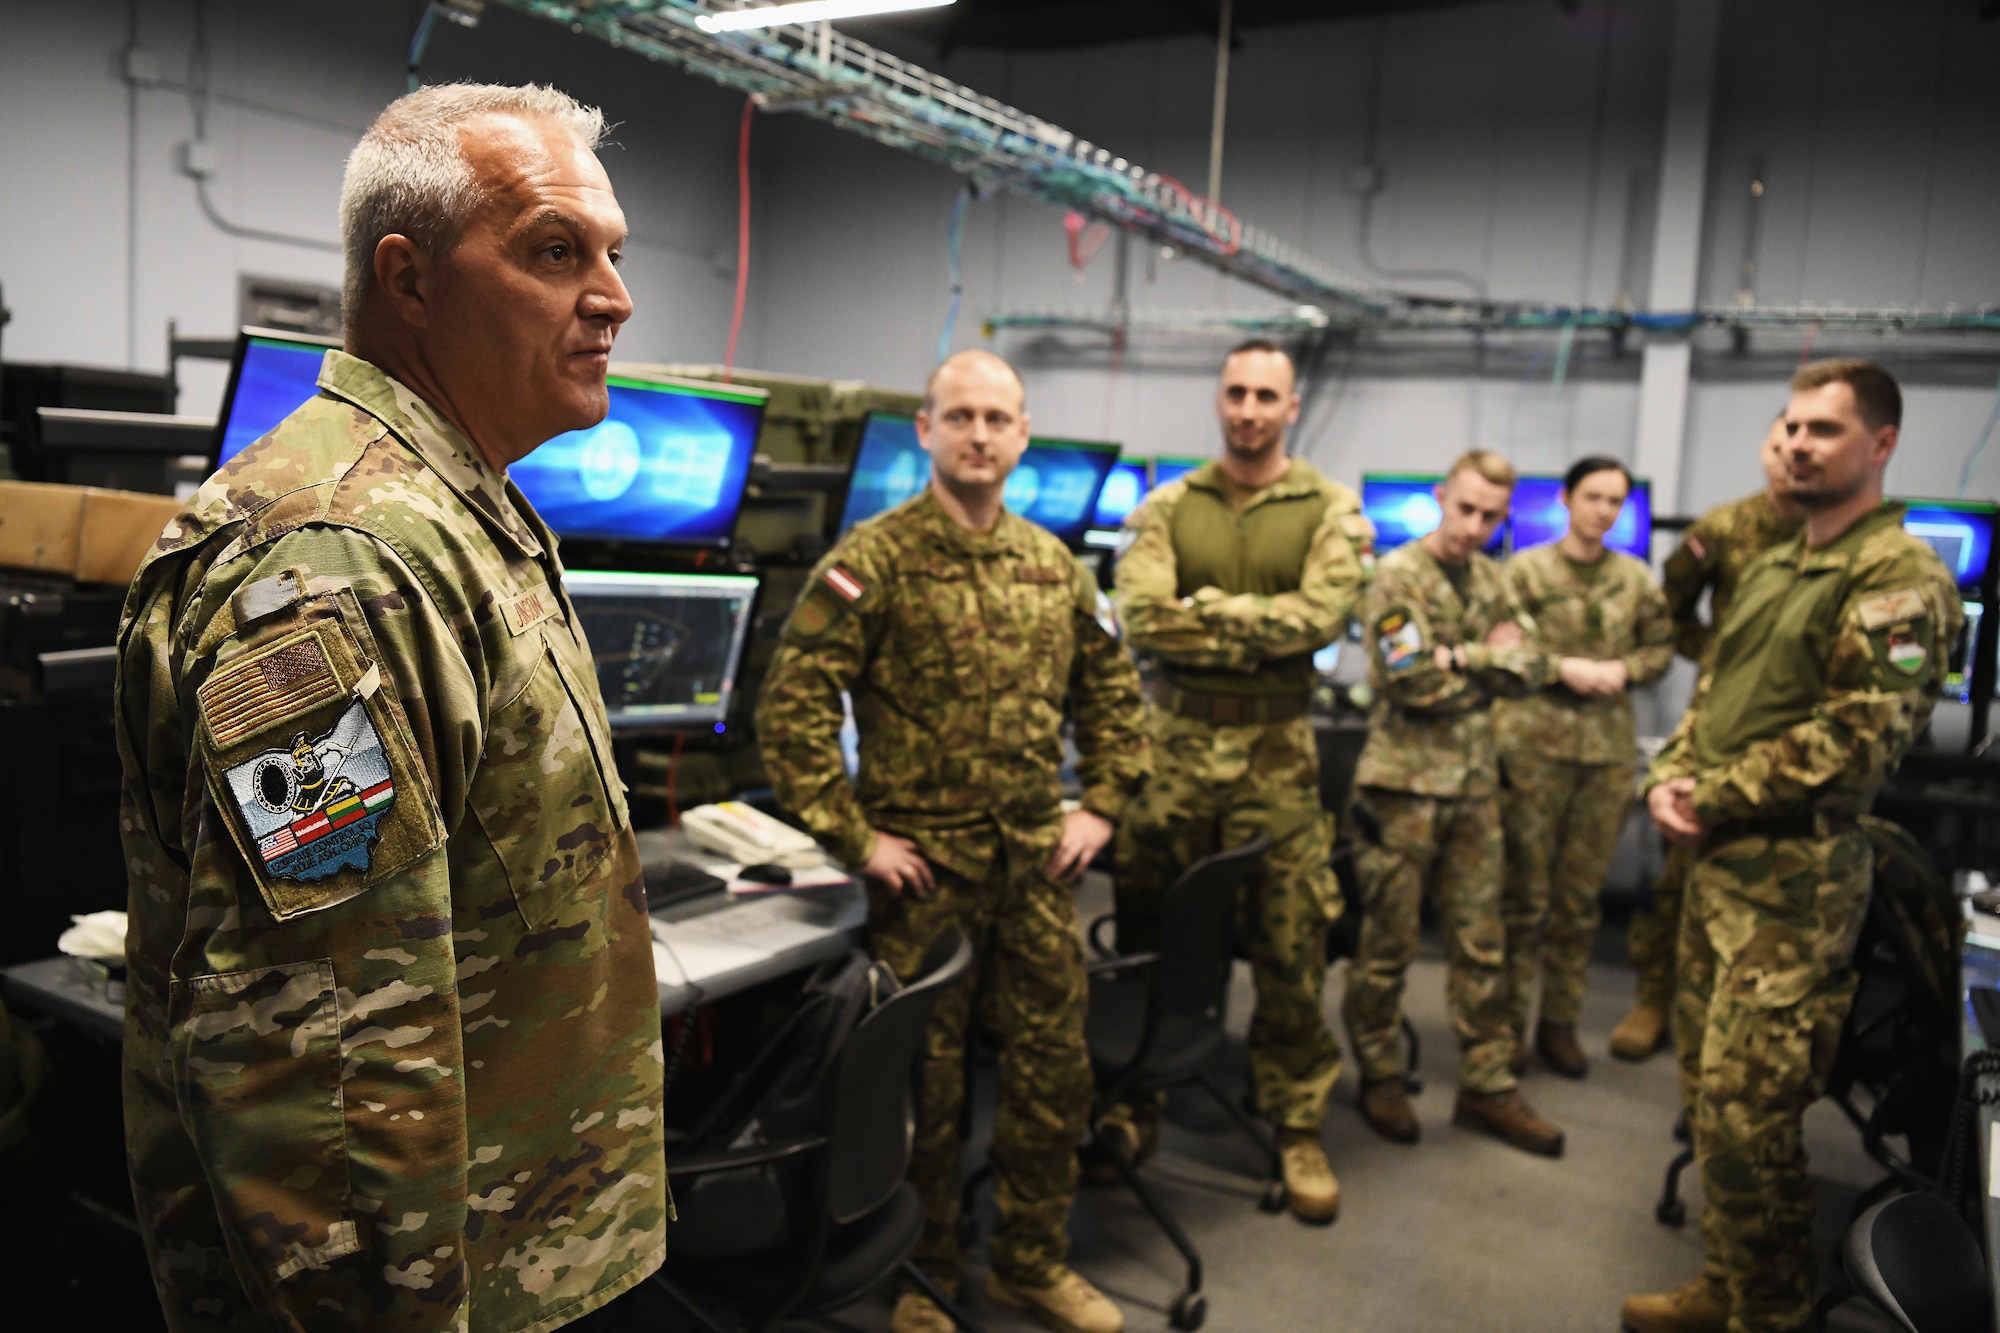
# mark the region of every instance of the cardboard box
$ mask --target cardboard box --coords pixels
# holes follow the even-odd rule
[[[83,582],[127,584],[169,520],[182,511],[183,503],[171,497],[69,485],[0,481],[0,565],[69,575]]]

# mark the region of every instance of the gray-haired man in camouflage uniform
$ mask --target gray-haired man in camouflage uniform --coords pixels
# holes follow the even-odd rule
[[[927,1037],[921,1118],[910,1172],[927,1212],[915,1260],[945,1290],[957,1291],[962,1257],[956,1233],[965,1040],[974,1010],[1001,1041],[999,1100],[991,1148],[998,1211],[985,1294],[1069,1333],[1114,1333],[1124,1325],[1119,1309],[1067,1265],[1067,1223],[1092,1084],[1084,1027],[1087,992],[1071,881],[1107,842],[1147,767],[1138,678],[1122,648],[1099,620],[1095,581],[1055,535],[1002,507],[1003,487],[1029,442],[1023,387],[1011,365],[983,350],[956,354],[933,372],[917,429],[931,460],[931,483],[914,499],[855,526],[817,568],[792,613],[761,692],[756,727],[775,791],[822,843],[869,879],[871,948],[906,977],[941,933],[956,925],[974,942],[979,978],[942,996]],[[892,1317],[894,1333],[950,1333],[951,1321],[925,1292],[905,1291]],[[1060,806],[1064,716],[1074,721],[1082,804],[1066,815]],[[859,774],[851,783],[841,755],[842,692],[850,694],[860,739]]]
[[[327,353],[316,396],[213,477],[165,532],[134,584],[121,630],[117,712],[124,771],[123,837],[130,873],[124,1117],[134,1197],[170,1329],[362,1328],[445,1331],[549,1329],[583,1316],[641,1280],[661,1262],[670,1209],[662,1154],[660,1025],[639,865],[589,651],[563,588],[554,539],[504,472],[549,437],[605,416],[607,355],[632,306],[615,268],[626,223],[593,151],[603,119],[552,89],[459,86],[431,87],[392,103],[350,157],[341,208],[347,249],[346,350]]]
[[[1883,474],[1898,441],[1902,396],[1892,376],[1868,362],[1831,360],[1800,368],[1785,415],[1789,494],[1806,511],[1805,531],[1771,549],[1745,572],[1696,698],[1650,773],[1649,810],[1664,837],[1698,851],[1681,916],[1679,983],[1673,1018],[1683,1097],[1703,1186],[1704,1271],[1681,1289],[1627,1299],[1621,1319],[1633,1333],[1784,1333],[1811,1327],[1817,1267],[1812,1249],[1813,1193],[1801,1136],[1804,1112],[1824,1090],[1857,985],[1850,959],[1868,906],[1873,857],[1858,819],[1930,716],[1964,614],[1951,576],[1931,548],[1902,529],[1903,505],[1883,503]]]

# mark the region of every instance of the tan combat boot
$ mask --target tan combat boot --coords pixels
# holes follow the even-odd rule
[[[1535,1044],[1536,1051],[1553,1071],[1566,1078],[1580,1079],[1588,1073],[1588,1061],[1577,1039],[1575,1025],[1543,1021],[1538,1023]]]
[[[1703,1275],[1672,1291],[1630,1297],[1622,1303],[1620,1315],[1622,1327],[1632,1333],[1725,1333],[1730,1312],[1726,1288]]]
[[[892,1333],[955,1333],[955,1327],[949,1316],[924,1293],[912,1290],[901,1295],[893,1312],[890,1327]]]
[[[1539,1116],[1517,1089],[1483,1094],[1460,1088],[1454,1109],[1453,1122],[1462,1127],[1489,1132],[1530,1153],[1552,1157],[1562,1156],[1565,1140],[1563,1131]]]
[[[1032,1313],[1045,1324],[1061,1333],[1123,1333],[1124,1319],[1122,1312],[1083,1277],[1068,1268],[1059,1268],[1051,1285],[1040,1287],[1010,1283],[989,1269],[985,1286],[986,1298],[1005,1308]]]
[[[1281,1130],[1277,1138],[1289,1210],[1302,1221],[1320,1225],[1330,1224],[1337,1218],[1341,1193],[1340,1184],[1333,1172],[1317,1131]]]
[[[1665,1044],[1669,1025],[1669,1015],[1664,1007],[1639,1001],[1613,1030],[1610,1037],[1610,1053],[1619,1059],[1636,1062],[1645,1060]]]
[[[1365,1121],[1380,1134],[1394,1142],[1408,1144],[1416,1143],[1420,1135],[1420,1125],[1409,1103],[1407,1085],[1402,1077],[1395,1076],[1363,1085],[1359,1107]]]

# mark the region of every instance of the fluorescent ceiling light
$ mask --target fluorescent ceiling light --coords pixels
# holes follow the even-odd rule
[[[786,25],[796,25],[951,5],[955,0],[796,0],[796,2],[703,14],[696,18],[697,26],[709,33],[750,30]]]

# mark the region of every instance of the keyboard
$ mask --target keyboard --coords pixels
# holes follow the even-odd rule
[[[684,861],[671,858],[644,866],[644,882],[648,911],[653,912],[693,899],[726,891],[726,881]]]

